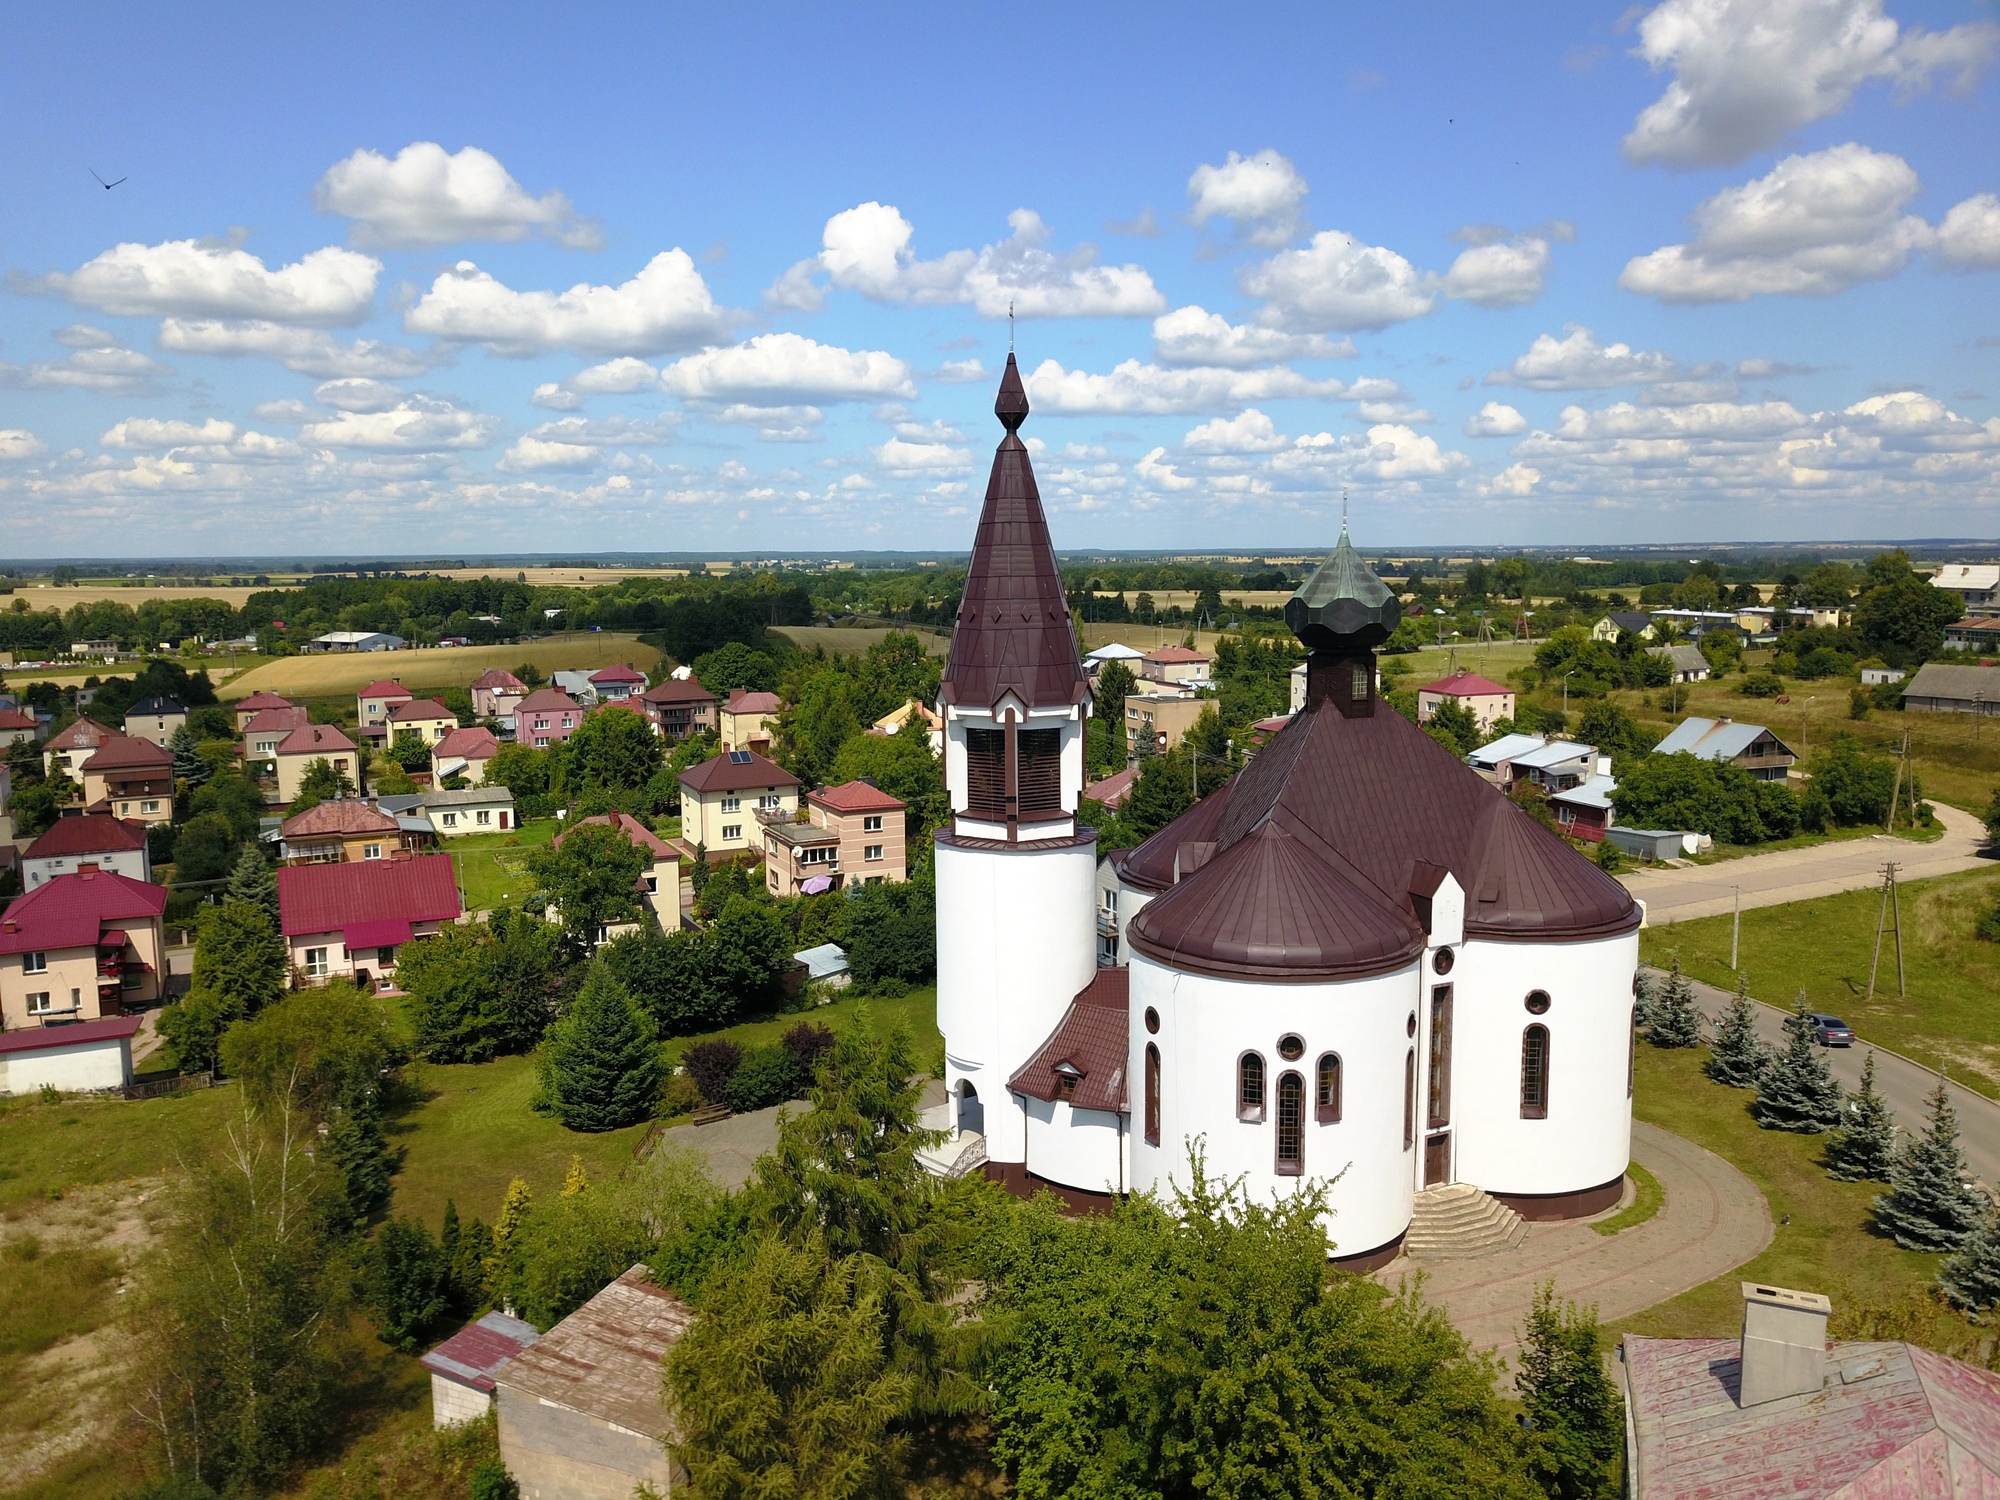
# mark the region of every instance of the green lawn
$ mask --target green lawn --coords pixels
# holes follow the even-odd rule
[[[1874,1002],[1864,1004],[1881,901],[1876,889],[1743,912],[1740,959],[1754,997],[1781,1007],[1790,1006],[1802,986],[1810,1007],[1839,1015],[1866,1037],[1933,1067],[1947,1067],[1966,1084],[2000,1098],[2000,1013],[1991,1000],[2000,987],[2000,945],[1976,937],[1973,924],[2000,902],[2000,870],[1976,871],[1913,883],[1900,889],[1909,998],[1897,995],[1893,935],[1885,934]],[[1665,968],[1677,955],[1685,971],[1712,984],[1733,989],[1737,980],[1728,967],[1731,919],[1726,915],[1646,929],[1641,935],[1643,958]]]
[[[240,1117],[240,1098],[235,1086],[227,1086],[142,1102],[92,1098],[66,1098],[50,1105],[33,1096],[0,1101],[0,1216],[7,1216],[31,1199],[45,1199],[70,1187],[107,1183],[156,1174],[180,1162],[197,1160],[221,1141],[226,1123]]]
[[[469,911],[485,911],[503,904],[516,904],[536,888],[525,864],[529,850],[550,843],[562,825],[554,819],[542,819],[525,824],[513,832],[468,835],[439,841],[441,850],[452,856]]]
[[[885,1031],[900,1023],[911,1033],[917,1061],[934,1076],[943,1076],[943,1039],[936,1025],[936,985],[913,989],[909,995],[899,998],[842,998],[807,1011],[751,1020],[710,1033],[675,1039],[668,1043],[668,1055],[677,1062],[687,1048],[701,1041],[722,1038],[733,1040],[746,1047],[773,1041],[802,1020],[834,1027],[865,1013],[872,1030]]]

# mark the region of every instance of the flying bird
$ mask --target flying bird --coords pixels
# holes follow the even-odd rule
[[[128,179],[124,176],[112,182],[106,182],[92,169],[87,169],[96,181],[107,191],[121,184]]]

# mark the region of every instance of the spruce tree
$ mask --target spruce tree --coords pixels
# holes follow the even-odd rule
[[[1565,1499],[1615,1495],[1611,1465],[1623,1449],[1623,1402],[1605,1369],[1595,1308],[1580,1309],[1573,1303],[1556,1301],[1553,1281],[1537,1286],[1526,1327],[1521,1332],[1516,1389],[1531,1421],[1530,1462],[1548,1494]]]
[[[651,1114],[663,1083],[663,1068],[650,1018],[604,964],[594,964],[570,1010],[552,1030],[543,1062],[543,1085],[550,1111],[570,1130],[603,1131],[633,1124]]]
[[[1840,1127],[1834,1132],[1825,1152],[1829,1175],[1841,1181],[1890,1181],[1895,1159],[1895,1127],[1892,1113],[1874,1085],[1875,1059],[1872,1048],[1865,1057],[1860,1092],[1847,1097]]]
[[[1737,993],[1715,1026],[1711,1057],[1705,1068],[1711,1078],[1732,1087],[1756,1088],[1771,1060],[1770,1050],[1755,1036],[1755,1009],[1747,994],[1747,980],[1740,980]]]
[[[199,738],[190,725],[183,723],[170,736],[167,746],[173,757],[173,774],[177,782],[184,782],[189,789],[197,788],[211,778],[213,768],[198,753]]]
[[[1938,1284],[1949,1300],[1968,1311],[1982,1312],[2000,1303],[2000,1205],[1990,1205],[1978,1227],[1943,1264],[1937,1275]]]
[[[1692,984],[1682,972],[1676,958],[1663,992],[1649,1007],[1648,1038],[1654,1045],[1664,1048],[1686,1048],[1698,1045],[1701,1038],[1701,1015],[1696,1003]]]
[[[1898,1150],[1892,1171],[1890,1191],[1873,1199],[1874,1221],[1904,1248],[1929,1252],[1955,1250],[1976,1230],[1984,1214],[1981,1196],[1961,1179],[1966,1165],[1958,1140],[1958,1125],[1942,1078],[1928,1098],[1930,1124],[1922,1135],[1911,1135]]]
[[[279,917],[278,888],[274,869],[254,844],[245,847],[228,881],[227,892],[228,899],[253,903],[265,909],[275,922]]]
[[[1801,991],[1795,1012],[1786,1018],[1787,1045],[1770,1059],[1757,1082],[1757,1096],[1750,1109],[1764,1127],[1813,1134],[1835,1129],[1842,1124],[1842,1094],[1816,1036],[1816,1024]]]
[[[488,1295],[500,1301],[509,1278],[509,1258],[511,1243],[532,1212],[533,1204],[531,1193],[526,1181],[517,1177],[510,1181],[482,1264],[484,1285]]]

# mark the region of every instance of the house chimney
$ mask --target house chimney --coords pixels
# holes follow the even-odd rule
[[[79,874],[87,872],[94,873],[101,867],[96,861],[85,861],[79,863],[77,869]]]
[[[1826,1326],[1831,1307],[1830,1299],[1820,1294],[1743,1282],[1744,1315],[1740,1361],[1739,1406],[1745,1408],[1789,1396],[1818,1392],[1823,1386],[1826,1343]]]

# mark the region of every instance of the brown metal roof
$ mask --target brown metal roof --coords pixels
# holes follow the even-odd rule
[[[979,708],[991,706],[1010,691],[1030,707],[1076,704],[1089,692],[1089,680],[1080,658],[1028,451],[1015,432],[1028,413],[1028,403],[1013,354],[1009,354],[995,409],[1008,433],[997,449],[977,529],[940,694],[941,701]]]
[[[1076,995],[1052,1035],[1008,1082],[1011,1090],[1050,1102],[1060,1098],[1064,1073],[1078,1079],[1070,1101],[1073,1107],[1117,1112],[1128,1107],[1127,1070],[1129,969],[1122,967],[1100,968],[1090,985]]]
[[[661,1360],[691,1324],[694,1313],[678,1296],[652,1282],[646,1266],[637,1264],[494,1373],[497,1384],[655,1438],[671,1438],[672,1426],[662,1396]]]
[[[680,773],[678,779],[682,785],[700,793],[796,787],[801,784],[796,776],[764,757],[748,750],[725,751]]]

